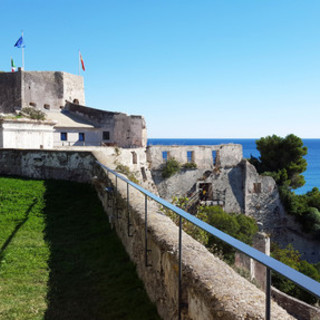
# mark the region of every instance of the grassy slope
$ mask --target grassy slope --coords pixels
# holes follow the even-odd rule
[[[107,219],[93,189],[87,185],[57,181],[40,181],[0,178],[0,319],[138,319],[158,319],[154,306],[149,302],[141,282],[137,277],[133,266],[114,232],[110,230]]]

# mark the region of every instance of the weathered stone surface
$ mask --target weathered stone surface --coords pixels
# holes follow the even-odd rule
[[[76,98],[80,103],[85,104],[83,77],[77,75],[73,75],[65,72],[27,71],[20,71],[22,80],[21,83],[22,99],[22,103],[21,107],[28,107],[31,103],[35,104],[38,108],[44,108],[44,105],[48,105],[51,109],[60,110],[60,106],[64,106],[66,101],[72,101]]]
[[[196,163],[198,168],[201,169],[211,170],[218,166],[227,167],[233,167],[239,164],[242,159],[242,145],[230,144],[225,145],[205,146],[159,146],[161,145],[148,146],[147,151],[148,162],[150,163],[150,168],[154,170],[159,169],[164,162],[162,152],[167,152],[168,158],[174,158],[182,164],[186,163],[188,162],[187,155],[187,151],[192,152],[192,162]],[[216,155],[215,160],[213,157],[213,151]]]
[[[273,287],[271,293],[273,298],[283,307],[291,314],[300,320],[319,320],[320,318],[320,309],[312,306],[306,303],[292,297],[284,293]]]
[[[63,72],[57,72],[45,71],[41,72],[35,71],[24,71],[19,68],[19,71],[14,73],[0,73],[0,113],[14,113],[15,109],[20,109],[24,107],[29,107],[30,104],[41,109],[46,105],[52,110],[53,109],[60,110],[60,106],[64,106],[66,100],[71,101],[78,100],[80,103],[85,104],[83,77]]]
[[[14,113],[15,109],[21,108],[21,73],[19,72],[11,73],[1,73],[0,76],[0,113]]]

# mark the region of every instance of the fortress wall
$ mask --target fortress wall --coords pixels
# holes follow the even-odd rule
[[[45,104],[49,105],[51,109],[55,109],[59,110],[60,106],[64,106],[63,85],[63,72],[50,72],[28,71],[21,71],[22,79],[22,107],[29,107],[30,103],[35,104],[39,108],[43,108]]]
[[[174,158],[182,164],[186,163],[188,161],[187,156],[187,152],[189,151],[193,152],[192,157],[192,162],[196,163],[199,169],[206,169],[208,170],[218,166],[225,167],[235,167],[241,162],[242,158],[242,145],[228,144],[227,145],[205,146],[164,146],[156,145],[148,146],[147,151],[148,160],[151,164],[151,169],[159,169],[164,162],[163,156],[163,152],[167,152],[168,158]],[[215,159],[213,156],[213,152],[215,152]]]
[[[60,107],[65,107],[66,100],[71,101],[76,99],[81,103],[85,104],[84,90],[83,77],[63,72],[35,71],[21,71],[22,77],[22,107],[28,107],[30,103],[34,103],[39,108],[44,108],[44,105],[49,105],[51,110],[60,110]]]
[[[147,143],[146,134],[146,126],[144,118],[141,116],[128,116],[124,114],[119,114],[115,116],[114,139],[119,146],[126,147],[145,147]]]
[[[86,106],[74,104],[75,103],[68,103],[66,106],[66,110],[87,120],[97,126],[106,126],[112,128],[114,127],[114,121],[115,115],[120,113],[112,112],[110,112],[92,108]]]
[[[66,107],[66,110],[89,121],[96,126],[101,128],[101,131],[110,131],[110,139],[102,142],[109,143],[114,143],[120,147],[126,148],[137,147],[145,147],[147,142],[146,126],[144,118],[141,116],[129,116],[123,113],[118,113],[101,110],[79,105],[68,103]]]
[[[80,105],[85,105],[85,99],[84,82],[83,77],[79,75],[70,74],[70,73],[63,72],[63,94],[64,100],[66,100],[72,102],[76,99]]]
[[[37,108],[43,108],[45,104],[50,106],[50,110],[60,110],[60,107],[65,105],[66,100],[71,101],[78,100],[80,104],[85,104],[85,99],[83,77],[63,72],[39,71],[22,71],[20,68],[19,71],[12,73],[0,73],[0,113],[13,113],[15,109],[20,109],[23,107],[29,107],[30,103],[36,104]]]
[[[52,178],[86,182],[93,181],[110,221],[120,238],[132,260],[136,265],[138,274],[144,282],[149,297],[157,306],[160,316],[164,319],[177,319],[178,247],[178,228],[169,218],[160,212],[158,205],[151,201],[147,201],[148,211],[148,247],[150,251],[148,257],[148,267],[145,263],[145,218],[145,197],[139,192],[129,187],[129,212],[127,212],[127,186],[118,179],[118,193],[112,192],[115,188],[115,179],[111,174],[107,174],[95,161],[95,157],[91,152],[61,151],[47,151],[31,150],[25,151],[2,149],[0,153],[0,174],[18,175],[44,179]],[[210,253],[200,244],[189,236],[183,233],[183,253],[182,257],[183,271],[183,301],[186,305],[183,309],[183,319],[211,320],[216,319],[242,319],[253,320],[264,319],[265,307],[264,293],[239,275],[225,263]],[[272,307],[272,318],[285,320],[293,318],[273,302]],[[128,235],[128,215],[131,223]],[[106,192],[105,187],[109,187],[111,192]],[[97,151],[97,155],[104,156]]]
[[[2,149],[0,152],[0,175],[9,175],[25,177],[36,179],[57,179],[81,182],[90,182],[92,178],[91,170],[95,162],[95,159],[91,152],[79,152],[75,151],[65,152],[59,152],[52,150],[29,150],[7,149]]]
[[[13,73],[0,73],[0,113],[14,113],[16,109],[21,109],[21,72],[15,72]]]

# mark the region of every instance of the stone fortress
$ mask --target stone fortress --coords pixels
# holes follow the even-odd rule
[[[243,157],[241,145],[230,144],[215,146],[147,146],[147,134],[145,121],[142,116],[129,116],[123,113],[105,111],[85,106],[84,82],[82,77],[62,72],[48,72],[26,71],[20,70],[15,73],[0,73],[0,149],[0,174],[9,174],[26,176],[36,178],[64,178],[68,175],[63,167],[67,166],[70,172],[83,167],[82,156],[76,155],[77,151],[92,152],[96,159],[114,169],[120,164],[127,166],[139,181],[142,186],[168,200],[175,196],[188,196],[193,204],[200,203],[204,205],[220,205],[228,212],[241,213],[255,217],[259,224],[261,231],[270,233],[272,239],[283,245],[291,243],[311,262],[320,261],[319,244],[305,238],[299,227],[290,216],[286,215],[280,201],[276,184],[272,178],[258,175],[254,167]],[[197,168],[190,170],[184,170],[165,180],[161,174],[164,163],[170,158],[174,158],[182,164],[190,162],[195,163]],[[43,111],[46,115],[46,120],[34,120],[18,115],[23,108],[31,108]],[[82,177],[80,172],[75,180],[88,181]]]
[[[146,127],[144,118],[140,116],[131,116],[118,112],[111,112],[90,108],[85,106],[84,82],[82,77],[64,72],[50,72],[24,71],[20,68],[18,72],[12,73],[0,73],[0,112],[3,116],[0,123],[0,147],[5,148],[50,149],[61,146],[89,146],[116,145],[120,147],[146,147]],[[15,117],[19,111],[28,107],[46,112],[46,121],[36,121],[29,119]]]

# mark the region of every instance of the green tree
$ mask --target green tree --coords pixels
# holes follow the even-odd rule
[[[305,171],[307,167],[307,161],[303,158],[307,153],[307,147],[303,146],[302,140],[298,137],[292,134],[290,134],[284,138],[274,135],[262,138],[256,141],[257,148],[260,152],[260,158],[251,157],[250,162],[255,165],[259,173],[263,173],[272,176],[280,186],[284,185],[294,189],[303,186],[305,183],[304,177],[300,174]]]

